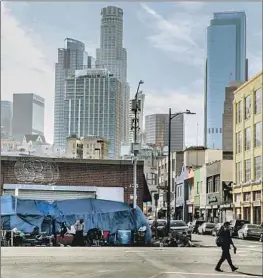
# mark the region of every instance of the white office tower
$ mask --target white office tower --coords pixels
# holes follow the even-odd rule
[[[61,150],[65,149],[66,144],[66,140],[64,118],[64,106],[65,84],[65,79],[74,74],[76,70],[82,69],[88,67],[88,56],[85,50],[85,46],[82,42],[69,38],[65,38],[65,48],[58,48],[58,61],[55,66],[55,90],[54,113],[54,145]]]
[[[117,78],[121,81],[122,85],[121,103],[120,112],[122,116],[122,122],[121,135],[123,143],[129,143],[129,106],[130,90],[129,86],[127,82],[127,53],[125,48],[123,48],[123,10],[117,7],[113,6],[109,6],[101,9],[101,24],[100,43],[100,47],[97,51],[97,66],[100,68],[106,68]]]
[[[106,69],[95,69],[76,70],[75,75],[67,79],[66,78],[65,97],[65,130],[68,137],[74,134],[78,137],[97,136],[107,139],[108,143],[108,154],[110,159],[117,159],[120,157],[121,143],[121,123],[122,119],[120,114],[121,86],[121,82]]]
[[[136,113],[138,113],[137,117],[139,121],[139,130],[137,136],[137,140],[142,143],[144,143],[143,134],[144,136],[144,110],[145,94],[138,94],[138,98],[140,107],[140,110]],[[130,130],[129,134],[130,134],[129,138],[129,142],[132,143],[134,142],[134,129],[132,128],[134,119],[134,113],[132,110],[132,100],[130,100],[129,105]]]

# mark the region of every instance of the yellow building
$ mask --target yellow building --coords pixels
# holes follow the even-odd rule
[[[234,92],[233,111],[233,144],[234,152],[233,191],[234,217],[236,218],[248,220],[252,223],[259,224],[263,221],[263,213],[262,176],[262,125],[263,121],[262,104],[262,72],[245,83]]]

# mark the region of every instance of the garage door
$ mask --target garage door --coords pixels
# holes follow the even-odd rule
[[[15,196],[15,189],[4,189],[3,191],[3,195],[10,195]]]
[[[86,198],[96,198],[96,193],[94,192],[80,191],[71,191],[41,190],[27,190],[23,189],[23,190],[20,189],[17,197],[22,199],[37,200],[45,200],[51,202],[55,200],[79,199]],[[14,191],[13,193],[10,195],[14,195]],[[12,191],[10,190],[4,190],[7,191]]]

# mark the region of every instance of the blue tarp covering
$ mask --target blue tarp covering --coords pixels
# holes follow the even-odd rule
[[[32,232],[35,226],[43,230],[44,226],[46,230],[49,225],[52,225],[52,219],[56,220],[56,229],[58,230],[59,226],[58,223],[65,222],[70,226],[80,219],[84,219],[85,225],[85,232],[93,228],[98,228],[115,233],[119,230],[134,230],[143,226],[147,226],[147,241],[151,240],[150,229],[148,223],[143,213],[139,207],[137,207],[136,212],[126,203],[112,201],[93,199],[80,199],[56,201],[50,203],[46,201],[34,200],[25,200],[10,196],[1,196],[1,221],[4,229],[11,229],[16,228],[24,232]]]

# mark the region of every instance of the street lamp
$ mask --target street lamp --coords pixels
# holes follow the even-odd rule
[[[137,117],[137,112],[141,110],[140,103],[138,100],[138,97],[140,86],[144,83],[141,79],[138,84],[137,90],[135,95],[135,99],[132,100],[132,110],[134,113],[133,125],[132,129],[134,129],[134,142],[132,146],[132,150],[134,155],[133,168],[133,208],[136,209],[137,203],[137,155],[139,152],[139,144],[137,144],[137,131],[139,128],[139,120]]]
[[[171,192],[171,121],[178,116],[183,114],[192,115],[196,114],[187,109],[183,112],[178,112],[174,114],[171,113],[171,108],[169,108],[169,121],[168,140],[168,179],[167,198],[167,230],[168,234],[170,230],[171,210],[171,204],[170,206],[171,198],[170,196]],[[175,190],[175,205],[174,210],[176,215],[176,188]]]

